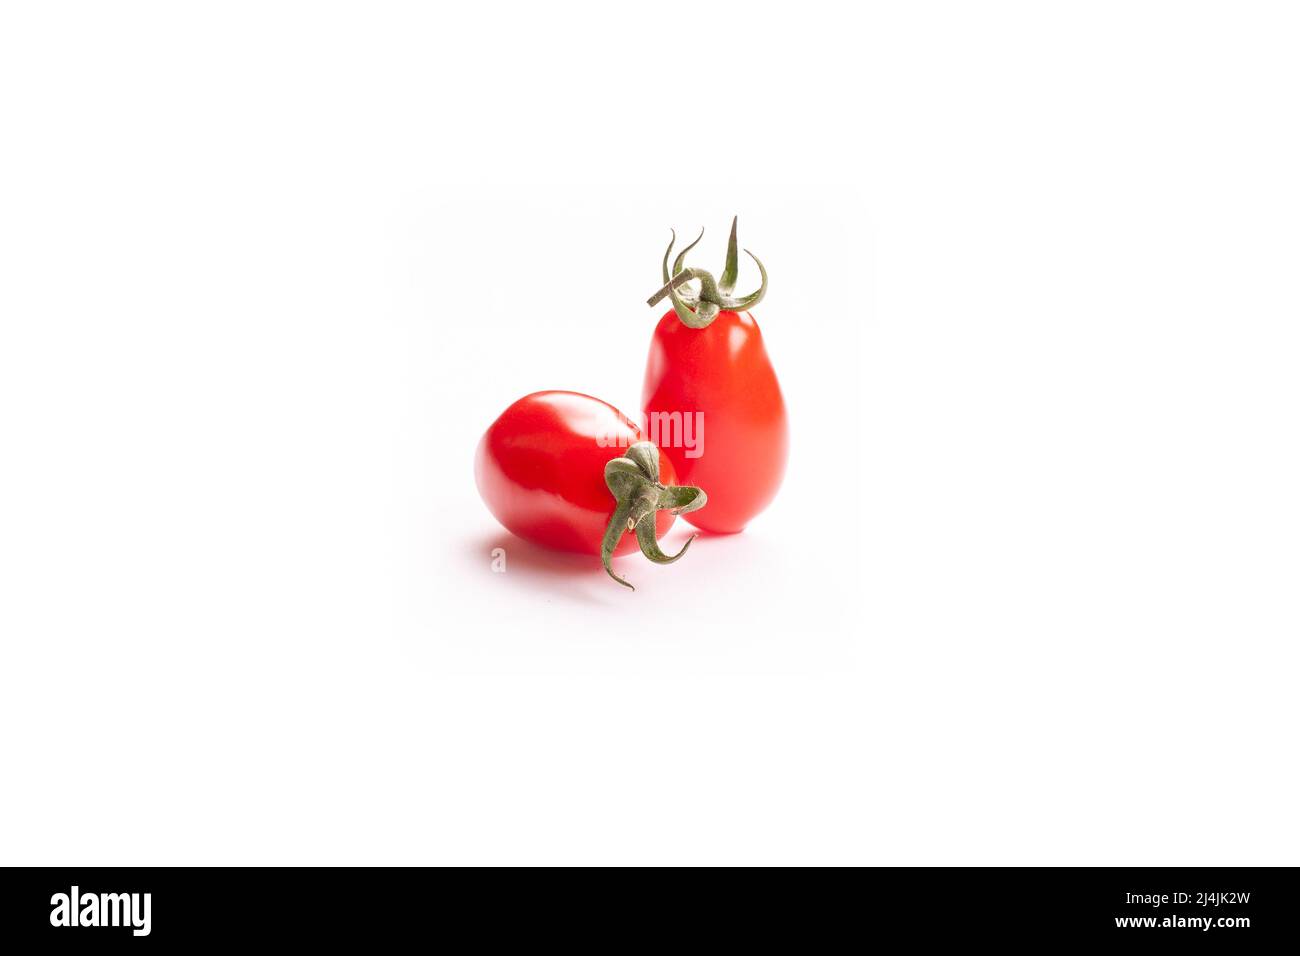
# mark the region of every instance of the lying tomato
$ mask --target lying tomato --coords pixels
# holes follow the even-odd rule
[[[709,510],[686,519],[701,529],[714,532],[738,532],[773,499],[781,483],[787,459],[789,429],[782,393],[757,324],[747,309],[761,301],[767,290],[767,274],[761,262],[745,249],[760,269],[761,286],[754,294],[731,298],[738,271],[736,223],[733,219],[725,267],[719,280],[703,269],[683,268],[686,253],[699,242],[699,237],[677,256],[670,276],[668,262],[676,237],[670,243],[663,262],[664,286],[648,302],[652,306],[668,295],[674,307],[662,317],[654,334],[645,374],[643,402],[647,425],[683,481],[709,488]],[[695,447],[684,447],[676,430],[670,440],[663,429],[675,429],[695,422]],[[692,279],[700,281],[698,294],[678,288]]]
[[[632,551],[634,539],[647,559],[668,564],[684,555],[694,535],[675,556],[662,553],[656,539],[670,528],[676,515],[703,508],[708,498],[700,488],[676,486],[673,466],[652,443],[642,441],[641,430],[614,407],[588,395],[565,391],[542,391],[525,396],[509,406],[485,432],[476,450],[475,479],[481,496],[495,517],[511,532],[535,544],[560,550],[600,554],[606,571],[619,583],[633,587],[612,571],[611,557]]]

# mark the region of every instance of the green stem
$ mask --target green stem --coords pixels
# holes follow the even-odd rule
[[[642,554],[655,563],[671,563],[683,555],[690,544],[689,540],[676,555],[668,556],[659,548],[656,536],[656,513],[661,510],[669,510],[675,515],[699,509],[707,503],[707,497],[701,489],[691,486],[666,486],[659,482],[659,451],[651,442],[637,442],[630,446],[624,455],[610,460],[605,466],[605,482],[618,503],[602,539],[601,556],[604,568],[613,579],[630,589],[636,589],[612,570],[612,555],[625,533],[635,531]]]
[[[630,589],[635,590],[632,585],[613,571],[611,561],[612,553],[627,530],[626,525],[631,508],[630,503],[626,501],[620,501],[603,537],[601,549],[602,560],[606,571],[614,580]]]
[[[729,239],[723,273],[718,282],[718,288],[724,295],[730,295],[734,290],[738,275],[737,236],[737,228],[738,216],[734,217]]]
[[[660,548],[656,538],[656,527],[654,521],[648,519],[640,522],[636,527],[637,538],[642,552],[647,558],[656,563],[667,564],[675,562],[685,554],[691,543],[698,535],[693,535],[687,540],[677,554],[670,556],[663,552]]]
[[[679,288],[687,282],[696,277],[694,274],[695,270],[686,270],[671,279],[650,298],[647,301],[647,305],[653,306],[669,295],[671,291]]]
[[[748,250],[744,250],[755,262],[759,269],[761,280],[759,289],[749,295],[737,297],[731,295],[738,273],[738,258],[736,248],[736,234],[737,222],[734,218],[728,245],[727,257],[721,279],[716,281],[709,271],[693,267],[687,268],[684,264],[686,253],[699,242],[699,237],[679,253],[669,276],[668,261],[676,239],[674,230],[663,261],[663,273],[664,285],[647,300],[647,304],[653,307],[666,297],[671,299],[674,310],[683,323],[692,328],[706,328],[722,310],[737,312],[749,309],[758,304],[766,294],[768,281],[767,273],[761,261]],[[701,286],[697,295],[678,291],[690,280],[698,280]]]

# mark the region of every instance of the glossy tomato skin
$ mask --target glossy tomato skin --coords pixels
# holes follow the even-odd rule
[[[525,396],[508,407],[484,433],[475,455],[475,479],[481,496],[494,516],[511,532],[537,545],[564,551],[599,554],[602,538],[617,504],[604,481],[605,463],[623,454],[631,443],[642,440],[641,430],[613,406],[586,394],[564,391],[543,391]],[[671,462],[660,452],[661,484],[676,484],[676,475]],[[637,549],[636,535],[625,532],[613,554],[617,556]],[[676,518],[667,511],[659,511],[655,524],[660,537],[671,527]]]
[[[708,492],[708,507],[682,517],[702,530],[721,533],[739,532],[773,499],[782,481],[788,453],[789,431],[784,398],[758,328],[751,314],[721,311],[707,327],[695,330],[685,325],[671,309],[661,318],[653,337],[644,381],[643,406],[652,441],[658,436],[662,454],[672,460],[680,483],[702,487]],[[688,457],[687,449],[669,441],[655,418],[655,414],[702,412],[703,439],[700,457]]]

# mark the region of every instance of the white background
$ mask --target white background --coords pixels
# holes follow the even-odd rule
[[[695,3],[646,5],[10,4],[0,20],[0,862],[12,864],[495,863],[1296,864],[1299,849],[1297,764],[1300,263],[1300,30],[1285,3],[776,5]],[[740,537],[703,539],[672,568],[625,559],[632,595],[580,559],[554,558],[506,536],[476,499],[470,465],[477,435],[515,397],[546,386],[590,391],[635,414],[666,232],[710,229],[694,261],[717,269],[730,214],[773,277],[757,315],[785,388],[794,429],[789,480],[777,502]],[[508,552],[506,575],[488,569],[495,545]]]

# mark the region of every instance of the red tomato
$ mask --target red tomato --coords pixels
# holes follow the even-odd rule
[[[750,314],[721,311],[705,329],[692,329],[683,324],[672,310],[661,319],[652,340],[642,397],[648,425],[683,482],[709,489],[709,507],[686,518],[697,527],[713,532],[739,532],[772,501],[781,483],[788,455],[788,423],[782,393],[762,340],[760,330]],[[692,450],[668,439],[665,423],[675,426],[675,417],[655,419],[656,413],[701,413],[699,434],[691,433],[699,448]]]
[[[648,443],[642,443],[641,429],[614,407],[588,395],[564,391],[542,391],[525,396],[507,408],[487,430],[480,442],[475,457],[475,478],[481,496],[495,517],[510,531],[528,541],[549,548],[602,555],[609,571],[608,557],[629,552],[639,544],[648,557],[663,564],[680,556],[664,556],[654,541],[674,524],[674,514],[704,506],[706,498],[699,490],[676,487],[672,463]]]
[[[721,281],[700,269],[681,269],[686,249],[679,256],[673,270],[674,280],[650,302],[672,294],[674,308],[663,316],[654,333],[645,375],[643,401],[647,428],[672,462],[681,481],[708,489],[709,508],[686,519],[697,527],[713,532],[738,532],[773,499],[781,483],[787,459],[789,431],[784,399],[757,325],[749,312],[724,307],[756,304],[766,290],[766,272],[759,292],[739,299],[729,297],[736,274],[735,222]],[[675,426],[695,414],[694,448],[685,447]],[[687,277],[701,280],[699,295],[680,294],[668,287]],[[664,262],[665,282],[668,278],[666,253]]]

